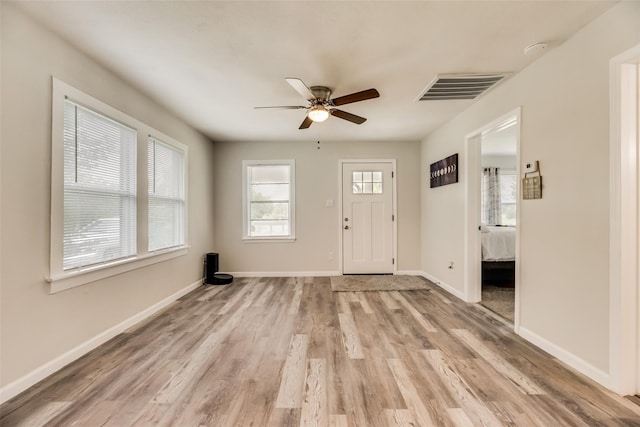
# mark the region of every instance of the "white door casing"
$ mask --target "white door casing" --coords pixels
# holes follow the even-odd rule
[[[610,160],[610,267],[609,284],[610,288],[609,357],[609,388],[620,394],[625,395],[640,393],[640,270],[640,230],[638,202],[640,198],[640,130],[640,45],[638,45],[610,60],[610,121],[611,125]]]
[[[342,214],[341,218],[342,256],[342,270],[344,274],[387,274],[395,272],[394,255],[394,186],[393,177],[395,163],[390,161],[357,161],[352,162],[342,162]]]
[[[499,127],[503,123],[515,117],[517,126],[516,175],[520,176],[520,136],[521,108],[519,107],[467,135],[465,145],[465,156],[467,160],[465,164],[465,248],[465,275],[463,301],[468,302],[479,302],[481,298],[481,256],[480,233],[479,229],[481,214],[480,186],[481,172],[481,143],[484,134]],[[516,252],[515,287],[514,330],[517,334],[520,326],[520,288],[519,284],[520,270],[520,237],[521,227],[520,212],[520,195],[518,194],[516,205]]]

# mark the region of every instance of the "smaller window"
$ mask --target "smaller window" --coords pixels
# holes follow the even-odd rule
[[[352,175],[352,190],[353,194],[383,194],[382,175],[382,171],[354,171]]]
[[[244,205],[243,226],[245,239],[270,239],[285,240],[294,239],[295,235],[294,219],[295,173],[294,160],[284,160],[280,161],[243,161],[243,201]]]

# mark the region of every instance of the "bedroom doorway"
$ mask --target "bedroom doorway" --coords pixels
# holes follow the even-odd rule
[[[517,324],[517,302],[516,288],[517,249],[518,206],[520,113],[519,109],[504,116],[473,133],[467,138],[468,170],[469,183],[467,189],[467,261],[466,270],[469,301],[477,302],[509,321]]]

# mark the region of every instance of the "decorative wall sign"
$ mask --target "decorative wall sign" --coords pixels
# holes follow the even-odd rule
[[[432,188],[459,182],[458,181],[458,155],[457,153],[430,165],[430,187]]]

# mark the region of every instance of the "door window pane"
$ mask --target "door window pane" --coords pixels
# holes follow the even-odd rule
[[[352,174],[352,190],[353,194],[383,194],[382,171],[354,171]]]

